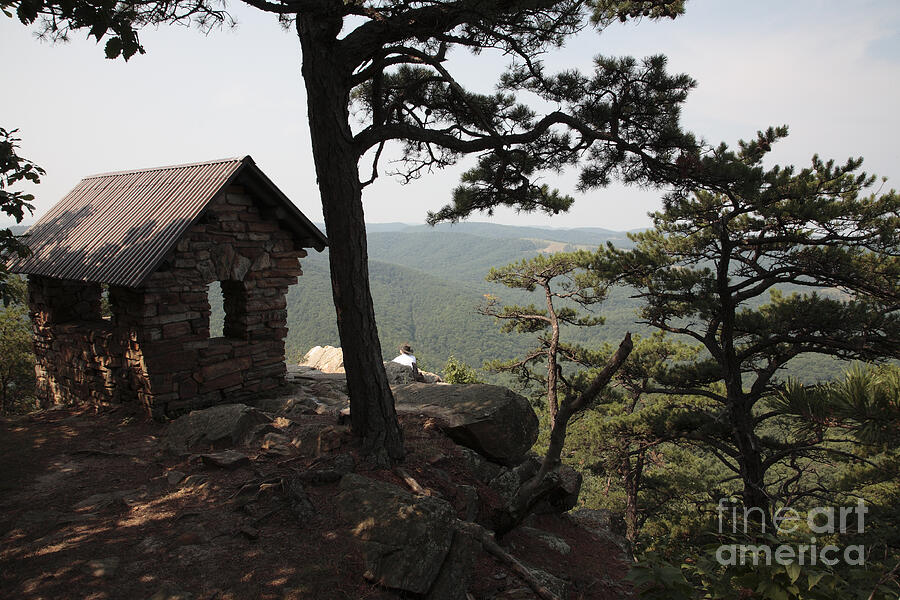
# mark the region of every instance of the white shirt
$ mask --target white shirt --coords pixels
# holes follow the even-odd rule
[[[409,367],[416,367],[416,359],[414,355],[408,354],[401,354],[393,359],[393,362],[399,363],[405,365]]]

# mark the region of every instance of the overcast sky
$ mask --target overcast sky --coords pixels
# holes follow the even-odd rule
[[[0,127],[20,129],[22,153],[48,171],[35,191],[37,218],[87,174],[249,155],[312,220],[322,221],[311,156],[298,41],[293,33],[283,31],[271,17],[232,1],[238,27],[204,36],[192,29],[177,26],[143,30],[140,38],[148,53],[125,62],[104,60],[102,46],[76,35],[68,45],[52,45],[35,40],[33,31],[0,14],[0,53],[4,57],[3,92],[0,96]],[[590,30],[547,59],[548,66],[590,68],[593,55],[668,55],[670,72],[686,72],[699,82],[684,108],[685,126],[710,141],[734,143],[770,125],[789,124],[792,135],[771,154],[779,163],[806,166],[813,153],[843,161],[849,156],[864,156],[866,170],[889,177],[891,186],[900,187],[900,5],[894,0],[869,2],[803,1],[726,2],[719,0],[689,0],[686,15],[674,21],[616,24],[600,34]],[[569,213],[552,217],[498,211],[491,220],[499,223],[564,227],[592,226],[620,230],[648,226],[647,212],[660,208],[660,191],[614,187],[580,196]],[[461,168],[428,175],[407,187],[386,176],[363,192],[367,221],[422,223],[427,212],[446,204]],[[488,92],[505,62],[501,57],[472,57],[459,51],[450,58],[467,83]],[[547,182],[571,193],[576,178],[572,173]],[[12,223],[0,217],[2,227]]]

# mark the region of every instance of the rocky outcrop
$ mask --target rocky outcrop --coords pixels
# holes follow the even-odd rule
[[[349,523],[354,534],[361,542],[366,568],[365,577],[386,587],[414,593],[431,600],[464,600],[473,562],[479,547],[477,540],[454,527],[455,511],[449,503],[441,499],[425,496],[416,496],[396,486],[351,473],[344,476],[339,484],[340,490],[335,499],[338,510]]]
[[[434,418],[446,433],[456,442],[472,449],[496,462],[516,465],[536,441],[538,433],[538,418],[525,398],[504,387],[481,384],[453,385],[433,385],[416,383],[395,388],[394,393],[397,413],[418,414]]]
[[[174,452],[184,451],[195,446],[216,447],[222,448],[238,444],[258,426],[270,422],[271,418],[257,409],[241,404],[228,404],[191,412],[175,420],[169,424],[163,441],[166,448]]]
[[[316,346],[309,350],[298,365],[319,370],[325,373],[345,373],[342,350],[340,347],[327,346]]]
[[[549,472],[545,477],[545,483],[541,487],[542,491],[532,504],[531,512],[538,514],[551,513],[562,513],[570,510],[576,506],[582,483],[582,474],[567,465],[561,465],[557,470]],[[539,472],[542,458],[530,453],[521,463],[510,469],[505,469],[496,477],[489,482],[489,486],[502,498],[508,503],[512,501],[521,487]]]
[[[339,374],[345,373],[342,350],[340,347],[327,346],[316,346],[310,349],[297,365],[306,369],[314,369],[322,373]],[[418,378],[410,367],[392,361],[384,363],[390,386],[402,385],[415,382],[438,383],[443,381],[439,375],[424,371],[419,371]]]
[[[384,363],[385,371],[388,381],[388,383],[391,387],[413,383],[417,382],[416,373],[411,367],[397,362],[390,361]]]
[[[443,381],[439,375],[422,370],[414,371],[411,367],[396,362],[390,361],[384,363],[386,373],[389,385],[392,387],[418,382],[425,383],[442,383]]]
[[[621,549],[622,555],[627,562],[633,559],[633,550],[630,544],[624,536],[625,532],[625,523],[621,514],[605,509],[578,509],[568,513],[568,518],[579,526],[590,532],[598,538],[616,545]]]

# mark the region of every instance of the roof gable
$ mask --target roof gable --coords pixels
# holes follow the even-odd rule
[[[27,258],[15,258],[9,261],[9,271],[64,279],[89,281],[134,287],[142,284],[195,221],[201,217],[212,200],[231,183],[240,182],[256,200],[273,208],[280,224],[291,231],[299,245],[323,250],[328,240],[262,172],[249,157],[149,169],[102,174],[85,178],[27,231],[26,243],[33,253]]]

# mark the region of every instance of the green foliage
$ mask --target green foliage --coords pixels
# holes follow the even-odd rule
[[[35,385],[34,358],[32,346],[32,333],[27,308],[22,300],[26,294],[25,281],[18,277],[9,277],[8,282],[10,303],[0,309],[0,414],[9,414],[28,411],[35,407],[34,387]]]
[[[167,2],[80,2],[49,0],[0,0],[0,9],[8,16],[12,16],[11,8],[21,23],[27,26],[38,22],[38,34],[41,38],[57,42],[68,41],[70,34],[78,30],[87,30],[90,37],[94,37],[98,43],[105,37],[104,55],[108,59],[122,58],[127,60],[137,53],[143,54],[145,50],[139,41],[138,30],[148,24],[170,23],[195,24],[203,31],[208,31],[216,25],[234,23],[224,9],[224,3],[194,0]]]
[[[800,513],[800,524],[791,523],[776,535],[762,534],[751,524],[750,535],[734,534],[719,521],[718,533],[698,533],[709,530],[709,523],[696,522],[683,540],[663,538],[659,553],[647,552],[628,575],[642,598],[775,598],[791,600],[810,599],[857,598],[861,600],[896,598],[900,588],[897,565],[900,561],[900,496],[898,451],[892,438],[900,428],[900,417],[894,407],[899,399],[896,364],[873,367],[855,366],[840,380],[820,386],[802,386],[793,381],[778,398],[767,401],[767,408],[781,412],[788,427],[800,430],[792,435],[805,438],[811,429],[823,432],[825,440],[816,449],[828,460],[806,461],[794,458],[789,469],[773,469],[769,481],[802,480],[797,488],[805,492],[789,497],[785,505]],[[813,533],[808,526],[809,511],[823,507],[853,506],[863,500],[866,512],[861,532],[855,516],[846,531]],[[782,545],[793,549],[793,556],[783,564],[773,561],[739,560],[743,549],[765,545],[773,552]],[[835,564],[811,561],[809,549],[801,561],[800,546],[815,544],[819,552],[829,544],[837,547]],[[849,556],[866,560],[864,565],[849,563],[844,550],[853,545],[859,550]],[[666,517],[651,516],[651,522],[658,521],[669,527]],[[668,477],[678,477],[683,470],[679,465]],[[700,509],[708,513],[712,507],[708,500]],[[723,493],[721,489],[711,492],[710,497]]]
[[[702,395],[713,401],[713,408],[698,414],[698,435],[715,449],[725,464],[743,477],[745,501],[767,507],[775,490],[768,488],[766,473],[780,464],[819,457],[823,436],[801,437],[782,427],[775,414],[762,414],[762,401],[782,389],[779,373],[796,356],[815,353],[846,359],[877,360],[900,357],[900,312],[896,309],[900,291],[900,195],[871,193],[875,178],[859,171],[861,160],[852,159],[842,166],[813,157],[811,168],[763,167],[761,162],[776,141],[786,135],[786,127],[760,132],[754,141],[741,143],[737,152],[721,146],[705,154],[684,154],[677,162],[686,180],[694,181],[693,189],[676,189],[666,197],[663,211],[653,214],[655,229],[633,235],[636,247],[628,252],[611,248],[596,268],[635,287],[644,303],[640,314],[649,325],[701,344],[705,351],[694,360],[657,374],[660,392],[682,395]],[[797,286],[803,293],[782,294],[778,286]]]
[[[453,194],[452,203],[428,215],[427,221],[432,224],[444,221],[457,222],[480,210],[490,215],[496,206],[508,206],[527,211],[542,210],[550,215],[567,210],[573,198],[535,182],[543,171],[557,172],[576,163],[586,154],[590,158],[582,166],[579,188],[586,189],[607,186],[614,176],[628,183],[656,185],[674,181],[676,173],[668,166],[680,152],[696,152],[697,143],[692,135],[682,132],[679,125],[680,108],[695,83],[688,75],[671,75],[666,72],[666,57],[653,56],[640,61],[630,58],[596,57],[593,74],[588,75],[572,70],[553,75],[546,74],[540,62],[528,60],[513,65],[501,78],[501,89],[507,93],[506,127],[540,132],[515,146],[496,148],[479,156],[476,166],[466,172]],[[562,109],[539,120],[530,108],[509,104],[516,95],[525,91]],[[572,127],[576,135],[550,128],[554,123]]]
[[[790,547],[796,554],[801,543],[809,544],[809,540],[780,539],[772,535],[754,538],[719,536],[718,540],[697,549],[697,557],[683,561],[679,567],[657,554],[649,554],[634,564],[627,575],[641,600],[730,600],[736,598],[767,600],[832,600],[836,598],[855,600],[895,600],[899,589],[895,575],[882,566],[872,569],[864,569],[844,564],[840,561],[834,566],[829,566],[820,561],[813,565],[807,553],[802,561],[796,557],[782,561],[766,560],[764,552],[753,557],[752,551],[764,545],[769,548]]]
[[[486,370],[517,375],[523,389],[536,383],[544,389],[552,429],[558,412],[560,394],[567,395],[574,390],[564,373],[564,362],[572,366],[569,370],[600,365],[601,354],[561,340],[562,327],[587,328],[602,323],[603,319],[597,316],[580,314],[578,308],[588,308],[603,301],[606,297],[607,283],[601,277],[585,268],[593,259],[592,253],[582,250],[573,252],[536,256],[498,268],[492,268],[486,277],[487,281],[500,283],[509,288],[530,293],[538,291],[545,307],[510,305],[501,306],[498,298],[490,294],[485,294],[485,301],[476,309],[480,314],[493,317],[502,323],[501,330],[506,333],[536,334],[536,346],[528,350],[524,356],[506,361],[494,360],[485,363]]]
[[[584,498],[594,506],[624,512],[626,539],[641,548],[662,543],[670,544],[696,530],[704,517],[700,508],[715,503],[715,490],[722,491],[723,485],[730,477],[703,448],[690,447],[693,415],[708,408],[710,401],[701,397],[675,396],[649,392],[656,384],[653,376],[670,364],[689,360],[697,355],[697,349],[685,346],[658,333],[646,338],[636,338],[633,351],[615,376],[615,385],[604,393],[582,419],[572,425],[569,438],[569,454],[573,465],[583,470],[587,476],[605,479],[604,494]],[[574,377],[575,387],[581,387],[595,375],[591,369]]]
[[[478,377],[476,370],[465,363],[458,360],[451,354],[448,359],[442,370],[442,377],[445,382],[451,384],[474,384],[483,383]]]
[[[793,424],[800,432],[808,434],[815,430],[830,426],[839,426],[846,430],[860,443],[878,450],[896,447],[900,441],[900,368],[895,363],[876,367],[855,365],[846,373],[844,379],[813,386],[808,386],[796,381],[789,381],[783,390],[767,403],[782,414],[794,417]]]
[[[673,19],[684,13],[684,0],[597,0],[593,3],[595,11],[593,17],[594,22],[606,24],[615,20],[624,22],[631,18],[637,18],[644,17],[653,19],[666,18]]]
[[[29,160],[17,155],[20,139],[16,137],[17,130],[7,130],[0,127],[0,210],[20,223],[27,212],[32,213],[34,196],[11,188],[23,182],[40,183],[40,177],[44,174],[44,170]],[[19,236],[15,235],[10,228],[0,230],[0,259],[13,253],[19,256],[27,256],[29,251],[26,245]],[[0,260],[0,297],[6,305],[10,300],[10,292],[7,288],[5,261]]]

